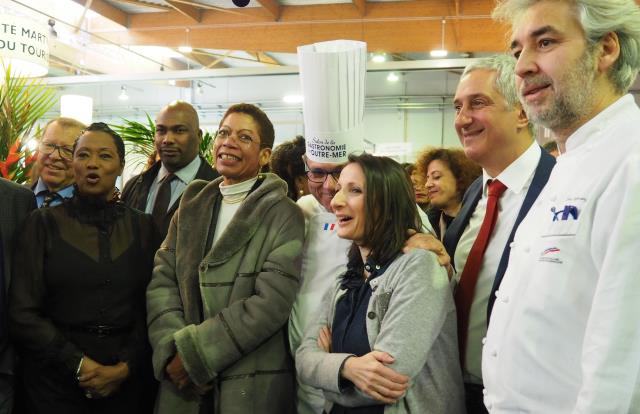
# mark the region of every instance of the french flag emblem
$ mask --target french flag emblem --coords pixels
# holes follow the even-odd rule
[[[335,227],[335,223],[325,223],[323,229],[326,231],[333,231]]]

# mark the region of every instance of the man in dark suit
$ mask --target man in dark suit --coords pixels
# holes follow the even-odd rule
[[[554,159],[534,141],[531,125],[518,99],[515,87],[514,69],[515,61],[511,56],[499,55],[481,60],[465,68],[453,100],[456,112],[455,128],[467,156],[483,167],[483,174],[469,188],[464,196],[462,209],[447,230],[444,239],[445,248],[451,257],[459,279],[456,296],[461,361],[465,383],[467,409],[470,414],[487,412],[483,403],[481,366],[482,346],[493,303],[508,261],[511,241],[518,226],[545,185],[555,163]]]
[[[0,414],[7,414],[11,412],[13,404],[13,384],[14,354],[9,344],[6,319],[7,291],[10,282],[11,266],[11,249],[13,245],[14,234],[19,230],[19,225],[30,211],[36,208],[36,200],[34,194],[27,189],[4,179],[0,178]]]
[[[189,183],[197,178],[210,181],[220,175],[202,158],[198,156],[200,143],[202,139],[202,132],[199,127],[199,120],[197,112],[190,104],[180,101],[175,101],[162,109],[156,119],[155,147],[160,159],[148,170],[130,179],[125,186],[121,196],[124,203],[154,216],[159,233],[162,238],[166,237],[170,221],[179,205],[179,201],[184,190]]]

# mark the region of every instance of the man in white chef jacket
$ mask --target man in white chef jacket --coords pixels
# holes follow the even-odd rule
[[[325,292],[336,283],[338,276],[346,270],[347,252],[351,242],[337,236],[337,220],[330,207],[330,202],[336,192],[336,185],[342,167],[348,160],[348,155],[353,152],[361,152],[363,147],[364,84],[366,69],[366,42],[339,40],[298,47],[298,56],[302,89],[304,97],[303,110],[306,150],[304,160],[307,167],[310,194],[299,199],[298,204],[305,215],[306,233],[302,262],[301,287],[293,307],[289,323],[289,338],[293,355],[303,338],[305,328],[313,317]],[[321,413],[324,406],[322,392],[297,381],[297,404],[298,414]]]
[[[640,109],[628,91],[640,68],[640,9],[634,0],[590,0],[521,2],[506,0],[500,2],[494,14],[512,24],[511,50],[517,59],[516,77],[520,98],[530,120],[549,129],[561,152],[547,185],[516,233],[507,270],[497,296],[483,352],[482,368],[485,388],[485,405],[491,413],[627,413],[640,411],[640,328],[636,318],[640,311],[640,275],[637,265],[640,242]]]

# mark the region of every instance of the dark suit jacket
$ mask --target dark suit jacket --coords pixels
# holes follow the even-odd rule
[[[161,167],[161,162],[159,161],[146,171],[138,175],[131,178],[126,184],[122,192],[121,198],[124,203],[129,206],[145,212],[147,200],[150,188],[158,173]],[[200,157],[201,163],[194,179],[199,179],[211,181],[220,175],[208,164],[204,158]],[[157,229],[162,241],[166,237],[171,219],[179,205],[180,198],[170,207],[167,212],[161,227]]]
[[[2,306],[0,310],[0,316],[3,320],[2,325],[2,332],[0,332],[0,373],[5,374],[13,374],[13,353],[8,345],[6,331],[6,313],[7,297],[6,293],[10,282],[11,272],[11,267],[12,249],[14,245],[14,236],[20,229],[20,225],[29,212],[36,209],[36,201],[33,192],[26,188],[4,179],[0,177],[0,236],[2,241],[3,255],[0,259],[2,266],[1,272],[4,280],[4,289],[0,302]]]
[[[535,171],[533,179],[517,216],[516,220],[503,251],[496,273],[489,300],[487,312],[487,320],[488,322],[495,299],[495,292],[499,287],[507,267],[510,250],[510,245],[513,240],[516,230],[546,184],[553,168],[555,164],[555,158],[550,155],[547,151],[543,150],[541,156]],[[469,223],[471,217],[482,195],[483,181],[481,176],[473,182],[464,195],[462,202],[462,208],[447,230],[444,237],[443,243],[453,262],[455,251],[459,240]],[[456,269],[460,272],[464,269]]]

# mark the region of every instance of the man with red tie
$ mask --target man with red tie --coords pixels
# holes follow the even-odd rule
[[[448,228],[443,241],[457,271],[458,285],[455,292],[458,321],[460,356],[465,386],[467,413],[486,413],[482,397],[482,376],[481,367],[482,345],[496,292],[500,284],[508,261],[510,247],[515,231],[544,186],[555,163],[554,159],[534,141],[530,123],[518,99],[515,87],[514,70],[515,61],[511,56],[499,55],[483,59],[468,66],[463,73],[455,94],[454,103],[456,113],[455,128],[467,156],[483,168],[483,174],[469,188],[464,196],[461,211]]]

